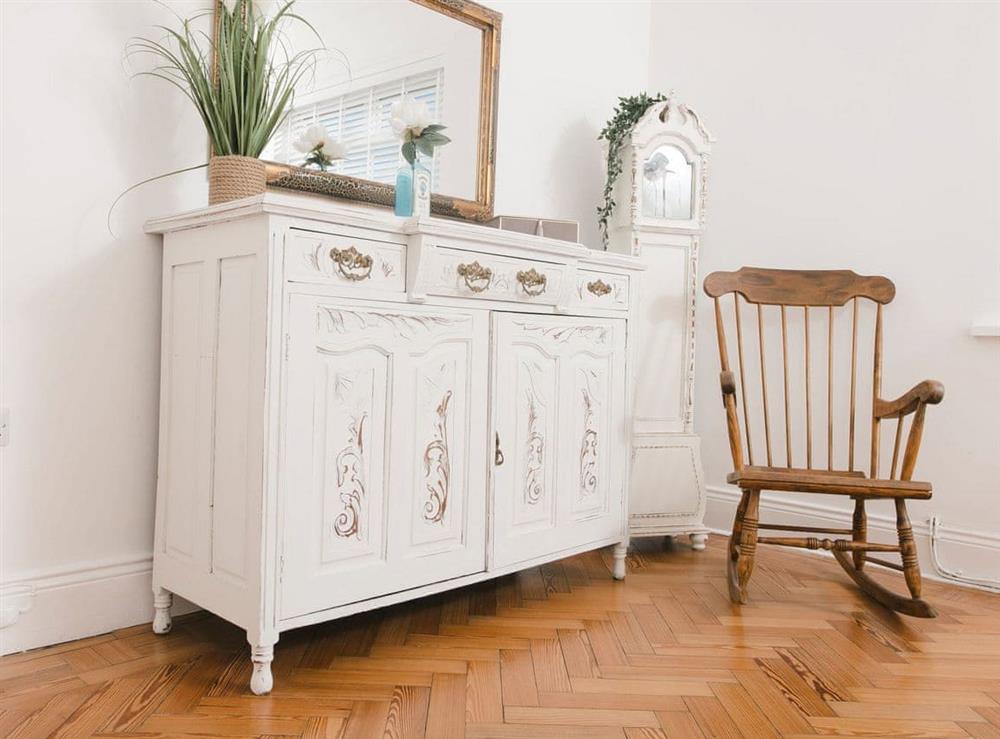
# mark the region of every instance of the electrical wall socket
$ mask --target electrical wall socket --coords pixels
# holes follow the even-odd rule
[[[0,411],[0,447],[9,445],[9,408],[2,408]]]

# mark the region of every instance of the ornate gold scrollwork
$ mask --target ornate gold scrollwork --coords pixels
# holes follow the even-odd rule
[[[345,250],[334,248],[330,250],[330,257],[337,266],[338,272],[346,279],[352,281],[360,281],[370,278],[373,262],[372,257],[358,251],[356,247],[352,246]]]
[[[492,280],[493,272],[491,268],[482,266],[477,260],[469,264],[459,264],[457,268],[457,274],[463,278],[467,288],[473,292],[478,293],[488,289]]]
[[[587,283],[587,290],[594,295],[600,297],[606,295],[612,291],[612,286],[600,279],[598,279]]]
[[[526,294],[533,297],[544,293],[547,285],[547,276],[539,273],[533,268],[526,271],[519,271],[516,276],[517,280]]]

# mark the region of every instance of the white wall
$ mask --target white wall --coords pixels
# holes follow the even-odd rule
[[[917,476],[935,483],[934,500],[911,507],[915,523],[937,514],[949,534],[941,549],[944,560],[961,561],[967,573],[998,576],[1000,563],[1000,340],[970,337],[969,328],[977,317],[1000,310],[1000,5],[952,3],[655,3],[652,12],[650,87],[676,90],[680,99],[693,104],[718,139],[713,154],[706,239],[701,254],[702,274],[743,265],[798,268],[851,268],[860,273],[889,275],[897,285],[897,299],[887,308],[884,393],[891,398],[925,377],[942,380],[947,391],[943,404],[930,410]],[[701,297],[695,417],[711,492],[710,525],[728,528],[734,505],[723,481],[730,465],[724,420],[719,406],[718,363],[709,302]],[[774,512],[835,518],[851,501],[812,497],[805,503],[831,507],[825,510],[791,509],[779,501]],[[774,495],[771,499],[803,501],[802,497]]]
[[[206,160],[206,134],[180,97],[159,81],[131,80],[122,58],[127,39],[171,20],[170,13],[153,2],[3,2],[2,11],[2,255],[2,405],[10,408],[11,443],[3,449],[0,508],[0,591],[7,595],[36,587],[34,610],[0,633],[3,650],[71,637],[148,618],[147,595],[134,585],[148,579],[155,472],[160,296],[160,251],[156,239],[142,234],[142,222],[153,213],[196,207],[206,202],[206,178],[202,171],[147,186],[126,198],[115,213],[113,237],[104,225],[108,208],[118,193],[141,179]],[[200,4],[173,3],[186,13]],[[21,601],[7,596],[5,611]]]
[[[206,204],[205,174],[197,172],[150,185],[128,196],[115,212],[115,237],[104,228],[107,209],[119,191],[146,177],[204,161],[207,141],[198,120],[179,93],[154,80],[130,80],[121,58],[126,39],[172,19],[157,3],[89,0],[85,2],[2,2],[2,233],[2,405],[11,408],[11,445],[0,451],[0,622],[31,602],[34,609],[0,632],[0,652],[64,640],[150,619],[149,579],[155,470],[160,300],[160,252],[157,239],[141,234],[142,222],[149,217]],[[643,88],[647,71],[647,38],[640,30],[648,20],[649,3],[589,3],[575,8],[572,32],[566,32],[567,4],[504,2],[494,6],[505,14],[501,58],[497,212],[576,218],[585,223],[585,236],[597,244],[592,214],[603,181],[595,138],[617,95]],[[182,15],[208,4],[170,2]]]

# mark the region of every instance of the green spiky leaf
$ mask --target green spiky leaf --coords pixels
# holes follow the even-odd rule
[[[159,78],[173,85],[189,98],[197,110],[209,135],[214,153],[221,155],[259,156],[291,108],[296,85],[315,65],[318,49],[289,54],[281,26],[287,22],[302,23],[320,39],[312,25],[291,10],[295,0],[288,0],[270,17],[262,17],[254,6],[254,0],[239,0],[231,12],[217,2],[217,32],[214,40],[207,34],[192,27],[192,22],[213,11],[204,11],[182,21],[179,30],[158,27],[165,35],[161,41],[138,37],[131,40],[125,49],[129,56],[148,56],[155,60],[155,67],[137,74]]]

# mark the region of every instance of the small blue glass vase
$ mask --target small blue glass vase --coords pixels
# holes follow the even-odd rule
[[[398,169],[396,178],[395,189],[394,212],[396,216],[405,217],[411,217],[413,213],[413,168],[409,163],[404,161]]]

